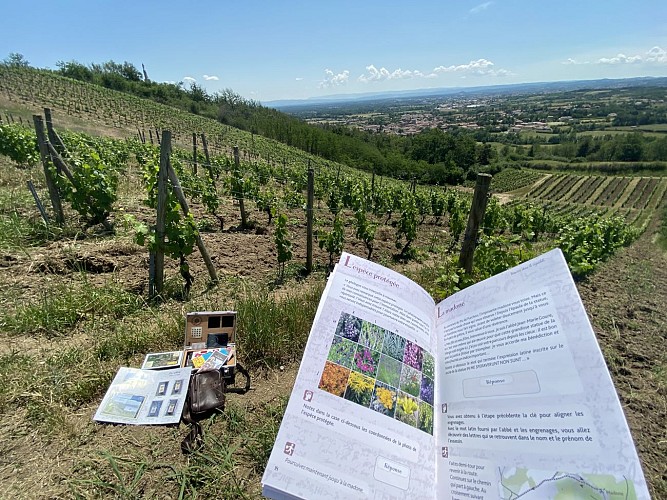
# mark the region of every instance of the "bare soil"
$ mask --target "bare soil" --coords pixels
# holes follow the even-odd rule
[[[655,219],[648,230],[631,246],[621,250],[578,287],[592,323],[623,407],[654,499],[667,497],[667,254],[655,243],[657,223]]]

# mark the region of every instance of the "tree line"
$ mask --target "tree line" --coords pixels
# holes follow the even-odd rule
[[[490,126],[474,131],[461,128],[444,131],[434,128],[409,136],[399,136],[367,131],[339,125],[311,125],[295,117],[241,96],[229,89],[211,93],[196,83],[169,83],[152,81],[143,65],[141,70],[131,63],[110,61],[86,65],[75,61],[58,61],[56,74],[130,94],[191,112],[249,132],[267,137],[327,159],[379,174],[431,184],[460,184],[466,180],[473,180],[479,172],[495,173],[508,164],[530,157],[535,158],[555,157],[577,161],[667,161],[667,138],[660,139],[636,133],[601,136],[585,136],[574,132],[554,134],[547,138],[514,133],[494,133]],[[30,64],[19,54],[11,54],[2,64],[26,67]],[[506,145],[497,150],[493,142]],[[515,148],[509,149],[509,145],[530,147]],[[546,143],[555,147],[541,147]]]
[[[331,160],[369,171],[402,179],[415,179],[421,182],[436,184],[459,184],[469,177],[473,178],[477,171],[493,159],[491,145],[479,146],[472,134],[461,131],[457,133],[446,133],[438,129],[428,130],[411,137],[396,137],[337,126],[314,126],[287,114],[242,97],[229,89],[210,94],[198,83],[159,83],[150,80],[145,69],[141,71],[129,62],[118,63],[113,61],[87,65],[75,61],[61,62],[56,64],[60,75],[134,95],[188,111],[252,133],[261,135]]]

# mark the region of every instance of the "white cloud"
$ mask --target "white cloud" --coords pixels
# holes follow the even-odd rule
[[[466,75],[479,76],[489,76],[500,77],[512,75],[510,71],[503,69],[495,69],[493,62],[485,59],[480,59],[467,64],[435,67],[430,73],[425,73],[419,70],[403,70],[400,68],[391,71],[384,67],[377,68],[376,66],[370,65],[365,68],[366,72],[358,77],[358,81],[365,83],[403,79],[433,79],[442,74],[456,74],[461,77]]]
[[[482,12],[492,5],[495,2],[489,1],[478,5],[470,10],[469,13],[474,15]]]
[[[649,63],[654,64],[667,64],[667,51],[659,46],[654,46],[643,55],[639,54],[633,55],[627,55],[623,53],[619,53],[612,57],[601,57],[592,63],[588,61],[583,62],[579,62],[571,58],[567,59],[563,64],[591,64],[614,65]]]
[[[198,81],[194,78],[189,76],[185,76],[184,78],[183,76],[183,81],[190,82],[194,82]]]
[[[344,85],[348,82],[350,73],[349,70],[345,70],[341,73],[335,74],[331,69],[325,69],[325,78],[319,82],[318,88],[327,88],[339,86]]]
[[[203,74],[203,79],[207,81],[218,81],[219,79],[220,78],[216,76],[204,75]]]
[[[383,67],[379,69],[372,65],[366,67],[367,73],[359,76],[358,81],[365,83],[377,81],[401,79],[424,78],[429,78],[436,75],[426,75],[422,72],[418,70],[403,70],[400,68],[390,71]]]
[[[366,67],[367,75],[363,74],[357,78],[360,81],[366,83],[374,81],[380,81],[385,80],[390,78],[391,73],[387,69],[383,67],[378,70],[374,65],[370,65]]]
[[[491,61],[482,58],[475,61],[471,61],[466,64],[446,66],[439,66],[433,69],[433,73],[437,74],[450,73],[457,73],[482,76],[494,76],[501,77],[511,75],[510,71],[503,69],[494,69],[495,64]]]
[[[646,55],[646,61],[648,62],[667,63],[667,51],[661,47],[655,46],[649,50]]]
[[[301,81],[305,79],[302,77],[296,77],[295,80],[297,81]]]
[[[635,63],[642,62],[643,58],[639,55],[631,56],[626,56],[625,54],[619,53],[615,57],[609,58],[600,58],[597,63],[604,64],[609,64],[613,65],[618,64],[630,64]]]

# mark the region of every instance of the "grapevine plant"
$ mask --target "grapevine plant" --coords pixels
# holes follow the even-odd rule
[[[22,126],[15,124],[5,124],[0,126],[0,155],[6,155],[19,166],[32,166],[36,164],[39,159],[39,153],[35,132]]]
[[[68,163],[72,166],[72,183],[62,174],[56,176],[56,181],[63,196],[80,215],[88,219],[92,225],[106,221],[112,210],[113,205],[117,198],[117,190],[119,178],[119,166],[105,163],[98,152],[84,147],[80,147],[73,151],[68,159]]]
[[[344,243],[344,229],[341,215],[337,213],[334,219],[332,230],[321,235],[318,243],[321,249],[326,249],[329,255],[329,269],[333,271],[334,263],[334,258],[342,252]]]
[[[274,236],[277,252],[278,266],[279,280],[284,279],[285,269],[285,264],[292,259],[292,245],[287,230],[287,216],[284,214],[280,214],[276,221],[276,226]]]
[[[414,255],[414,249],[410,246],[417,237],[418,219],[418,211],[414,197],[410,195],[406,195],[403,201],[403,205],[401,211],[401,215],[397,225],[396,242],[396,248],[401,250],[399,257],[401,259],[408,259]],[[401,244],[404,238],[406,244]]]
[[[186,258],[193,253],[198,233],[197,225],[191,213],[186,216],[182,212],[177,198],[172,189],[167,189],[166,213],[165,222],[165,239],[162,249],[166,255],[179,261],[179,271],[184,281],[184,290],[187,297],[194,280]],[[147,191],[146,205],[157,211],[158,193],[159,149],[147,145],[143,150],[137,152],[137,159],[142,168],[144,185]],[[125,219],[135,227],[135,238],[138,244],[147,246],[152,251],[157,251],[157,237],[154,227],[150,227],[129,216]],[[177,174],[182,170],[180,162],[175,161],[173,166]]]

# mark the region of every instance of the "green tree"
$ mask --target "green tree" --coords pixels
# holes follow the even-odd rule
[[[25,68],[30,67],[29,61],[26,60],[23,55],[19,53],[11,52],[2,62],[3,65],[15,68]]]

